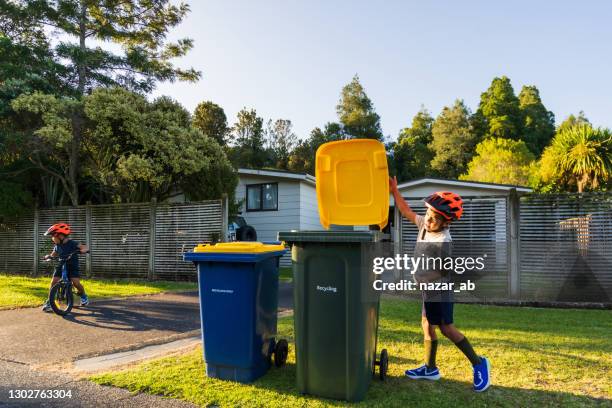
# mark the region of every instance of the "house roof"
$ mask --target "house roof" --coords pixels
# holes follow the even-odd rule
[[[238,175],[245,175],[258,176],[270,178],[289,179],[297,181],[303,181],[310,184],[315,185],[315,177],[309,174],[305,173],[299,173],[273,169],[256,169],[238,168]]]
[[[421,178],[402,183],[397,186],[399,190],[411,187],[414,187],[425,184],[445,184],[451,186],[458,186],[470,188],[476,188],[494,190],[510,191],[512,189],[516,189],[517,192],[524,193],[528,193],[534,190],[525,186],[480,182],[455,180],[436,178],[428,178]]]

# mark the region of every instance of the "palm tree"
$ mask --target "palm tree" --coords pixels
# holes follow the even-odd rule
[[[569,128],[563,129],[555,135],[550,145],[544,150],[541,163],[550,166],[544,172],[552,175],[560,181],[568,183],[575,183],[580,193],[586,188],[595,189],[600,185],[607,182],[612,174],[612,134],[609,129],[594,128],[589,124],[579,124]]]

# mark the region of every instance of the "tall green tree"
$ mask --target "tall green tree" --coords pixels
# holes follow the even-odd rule
[[[594,128],[590,125],[582,123],[569,128],[564,128],[556,134],[551,143],[543,152],[540,162],[540,188],[545,190],[550,189],[577,189],[578,193],[588,189],[593,190],[600,188],[610,180],[612,173],[612,133],[609,129]]]
[[[291,120],[282,119],[278,119],[275,121],[269,120],[267,124],[266,135],[268,147],[271,156],[272,164],[275,168],[288,170],[289,166],[289,161],[291,153],[297,145],[298,141],[297,136],[293,131],[293,126]]]
[[[222,146],[226,144],[229,130],[226,115],[222,107],[210,101],[205,101],[198,104],[193,115],[193,126],[202,131],[202,133],[214,139]]]
[[[578,125],[592,125],[588,119],[583,111],[580,111],[578,116],[571,114],[561,123],[557,129],[557,134],[565,131]]]
[[[535,156],[528,148],[525,142],[521,140],[517,141],[509,139],[499,138],[488,138],[479,143],[476,147],[476,154],[468,165],[467,173],[460,176],[458,179],[465,180],[505,184],[528,185],[530,178],[530,166],[535,160]]]
[[[180,23],[189,9],[184,3],[176,5],[167,0],[136,0],[97,2],[86,0],[63,0],[59,1],[41,0],[0,0],[0,27],[6,27],[10,30],[20,30],[11,21],[24,22],[36,35],[21,35],[23,41],[35,41],[40,51],[53,42],[49,39],[55,35],[54,46],[48,49],[51,58],[47,58],[48,65],[61,64],[61,85],[71,91],[59,93],[50,90],[50,95],[61,96],[71,94],[79,98],[97,87],[120,86],[140,92],[147,92],[153,89],[157,81],[197,80],[200,74],[192,69],[182,69],[174,67],[172,59],[185,55],[193,46],[191,39],[181,39],[175,42],[167,42],[167,36],[170,30]],[[79,204],[79,180],[81,144],[86,123],[81,110],[77,109],[78,101],[38,97],[27,102],[30,113],[37,112],[46,121],[43,127],[30,132],[31,139],[35,140],[52,125],[47,120],[50,116],[41,111],[47,105],[52,108],[56,118],[62,117],[71,124],[62,128],[72,133],[68,141],[65,134],[58,135],[62,140],[62,152],[68,152],[69,160],[63,161],[60,167],[65,167],[63,163],[69,163],[66,173],[59,173],[45,164],[43,160],[30,161],[36,165],[39,171],[46,173],[60,181],[73,205]],[[112,52],[98,44],[114,43],[120,47],[121,52]],[[37,102],[43,103],[39,107],[34,106]],[[24,108],[23,101],[17,104]],[[32,145],[31,140],[23,145]],[[29,137],[25,131],[23,137]]]
[[[481,100],[477,111],[475,120],[478,125],[476,129],[481,137],[499,137],[513,139],[519,139],[522,134],[523,126],[522,116],[519,105],[519,100],[515,94],[509,78],[503,76],[494,78],[489,88],[481,94]]]
[[[99,188],[94,199],[98,202],[138,202],[153,199],[164,200],[174,191],[181,189],[191,197],[204,198],[217,198],[224,192],[231,195],[236,184],[235,173],[220,145],[190,125],[190,115],[180,104],[164,96],[150,103],[141,95],[119,88],[99,88],[80,99],[66,98],[62,99],[43,94],[22,95],[14,101],[15,109],[28,114],[32,120],[40,120],[40,126],[35,133],[37,138],[35,145],[30,146],[37,162],[45,155],[57,158],[48,171],[57,173],[56,178],[67,184],[73,121],[70,119],[75,111],[80,111],[86,125],[80,151],[82,180],[86,178],[94,181]],[[208,182],[191,184],[195,180]],[[70,192],[69,185],[64,188]]]
[[[255,109],[251,109],[243,108],[237,115],[237,120],[231,130],[232,143],[229,152],[229,156],[235,167],[260,168],[268,164],[269,158],[264,144],[265,138],[263,124],[263,118],[259,117]]]
[[[456,100],[452,107],[444,107],[442,111],[432,125],[432,140],[430,147],[434,153],[434,157],[431,162],[431,168],[437,175],[447,178],[454,179],[466,171],[467,164],[471,159],[474,153],[474,149],[480,139],[474,130],[471,120],[471,114],[469,109],[462,100]]]
[[[393,147],[393,161],[397,178],[401,181],[423,177],[431,174],[431,162],[434,156],[434,154],[429,145],[433,142],[432,127],[434,120],[427,110],[423,108],[413,117],[411,127],[404,128],[400,133],[397,142]]]
[[[133,0],[100,2],[88,0],[1,0],[0,5],[2,20],[22,20],[26,17],[47,28],[46,35],[59,34],[54,51],[71,73],[70,82],[81,95],[99,86],[120,86],[140,92],[152,91],[157,81],[197,80],[200,74],[193,69],[183,69],[173,66],[172,59],[185,55],[193,46],[192,40],[186,38],[171,42],[167,41],[168,32],[181,22],[190,8],[184,3],[174,4],[168,0]],[[92,44],[95,39],[96,44],[114,43],[120,46],[122,51],[117,53]]]
[[[323,129],[317,128],[313,129],[307,139],[299,141],[297,145],[291,153],[289,158],[288,169],[292,171],[307,173],[313,175],[315,174],[315,163],[316,151],[322,144],[343,139],[342,128],[341,124],[334,122],[328,122]]]
[[[523,130],[520,138],[525,141],[530,151],[539,156],[555,134],[555,123],[554,114],[546,109],[541,100],[538,89],[534,86],[524,86],[519,95],[519,107],[521,111],[523,119]]]
[[[355,75],[350,83],[344,86],[341,92],[341,97],[336,109],[339,120],[343,127],[342,130],[345,138],[368,138],[380,140],[384,139],[380,123],[380,117],[375,111],[373,103],[367,95],[359,79],[358,75]]]
[[[0,214],[15,214],[17,206],[29,206],[35,200],[44,203],[52,201],[49,196],[50,188],[56,181],[38,170],[28,159],[28,150],[24,149],[24,140],[31,131],[24,123],[18,120],[18,114],[12,109],[12,101],[20,95],[38,91],[60,95],[69,95],[74,93],[67,85],[68,72],[55,55],[47,39],[44,28],[32,15],[22,14],[15,20],[0,13],[0,177],[7,179],[7,185],[0,189],[0,201],[6,203],[13,202],[13,206],[0,206]],[[27,199],[20,199],[16,197],[30,197]]]
[[[74,133],[77,126],[76,122],[83,123],[82,102],[74,98],[62,97],[37,92],[32,94],[24,94],[13,100],[12,108],[21,114],[19,121],[30,128],[35,129],[31,134],[24,132],[24,136],[19,143],[20,150],[37,169],[59,181],[74,206],[79,204],[78,177],[81,156],[80,143],[74,144]]]

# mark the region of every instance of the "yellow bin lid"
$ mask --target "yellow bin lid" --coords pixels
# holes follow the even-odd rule
[[[338,225],[377,225],[382,229],[388,224],[389,198],[389,190],[387,157],[384,145],[379,141],[371,139],[354,139],[325,143],[318,148],[316,155],[316,187],[320,220],[322,224],[327,230],[331,224]]]
[[[279,251],[284,251],[285,247],[284,244],[265,244],[261,242],[226,242],[228,243],[206,244],[200,244],[195,247],[193,252],[217,253],[263,253]]]

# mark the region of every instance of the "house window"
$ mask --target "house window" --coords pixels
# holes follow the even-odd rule
[[[266,183],[264,184],[257,184],[247,185],[247,194],[246,207],[247,211],[274,211],[278,210],[278,183]]]

